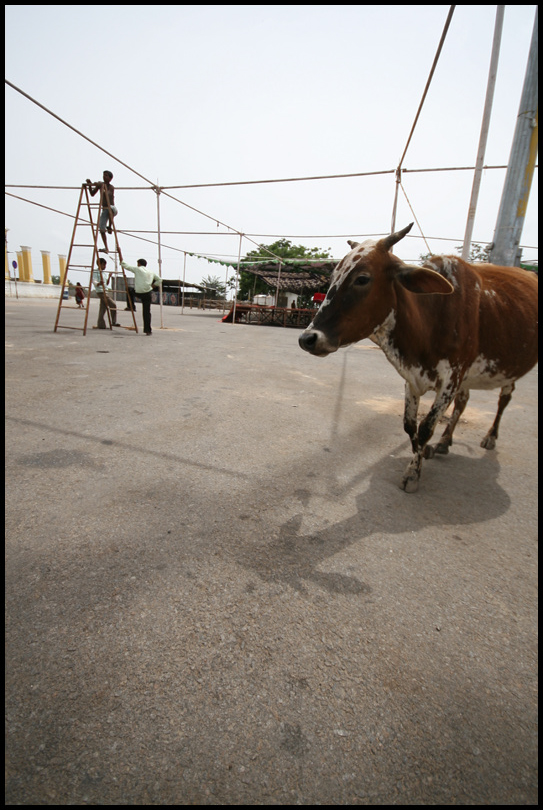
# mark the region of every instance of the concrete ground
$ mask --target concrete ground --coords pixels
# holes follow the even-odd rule
[[[537,804],[536,695],[537,368],[521,381],[505,414],[496,452],[478,447],[497,409],[497,392],[474,392],[458,429],[451,454],[425,462],[419,493],[408,495],[398,487],[411,453],[402,426],[403,382],[378,349],[366,341],[322,360],[299,350],[296,329],[222,324],[219,313],[164,308],[162,330],[158,306],[153,306],[153,337],[124,330],[54,331],[56,301],[6,300],[7,662],[7,804],[50,805],[306,805],[524,805]],[[75,309],[61,323],[83,318]],[[91,323],[96,322],[97,302],[91,303]]]

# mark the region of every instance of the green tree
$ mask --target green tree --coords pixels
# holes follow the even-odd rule
[[[53,275],[52,274],[51,279],[52,284],[60,285],[61,283],[61,276],[59,275]],[[67,286],[74,286],[72,282],[68,279],[67,284]]]
[[[275,256],[287,259],[331,259],[330,249],[323,251],[316,247],[308,248],[302,245],[293,245],[288,239],[281,239],[269,245],[260,245],[258,249],[251,250],[242,258],[241,263],[259,262],[276,262]],[[269,286],[261,278],[241,269],[238,291],[238,300],[251,300],[254,295],[261,294],[275,294],[275,288]]]
[[[490,254],[491,246],[490,244],[483,246],[477,243],[472,243],[470,248],[469,259],[470,262],[484,262],[488,263]],[[461,256],[462,251],[462,247],[457,247],[456,250]]]
[[[489,257],[491,248],[490,244],[483,246],[477,243],[472,243],[471,245],[469,257],[469,262],[489,262]],[[428,253],[420,255],[420,260],[424,262],[432,256],[437,254]],[[462,247],[458,247],[454,249],[460,254],[462,253]]]
[[[208,275],[201,280],[201,285],[206,288],[206,297],[211,298],[224,298],[226,290],[225,284],[216,276]]]

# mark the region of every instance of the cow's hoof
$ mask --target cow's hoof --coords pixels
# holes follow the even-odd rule
[[[488,450],[495,450],[496,440],[494,436],[486,435],[480,444],[481,447]]]
[[[419,485],[419,476],[413,474],[409,474],[411,475],[406,475],[402,481],[401,488],[407,493],[413,493],[418,491]]]
[[[432,459],[434,456],[435,452],[437,448],[431,445],[426,445],[424,449],[423,456],[426,459]]]
[[[436,453],[441,454],[447,454],[449,453],[450,443],[446,441],[442,442],[440,441],[434,448]]]

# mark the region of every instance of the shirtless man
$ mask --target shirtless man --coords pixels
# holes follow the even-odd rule
[[[104,249],[99,251],[109,253],[106,237],[106,225],[108,234],[112,234],[112,217],[116,216],[118,212],[114,204],[114,194],[115,190],[110,181],[113,179],[113,174],[107,170],[103,172],[103,182],[99,181],[94,184],[88,177],[86,182],[89,186],[89,188],[92,197],[100,190],[102,207],[99,224],[99,229],[104,245]]]

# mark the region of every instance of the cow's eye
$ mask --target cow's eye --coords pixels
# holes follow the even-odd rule
[[[358,286],[363,286],[367,285],[370,281],[370,276],[366,275],[360,275],[355,279],[354,284]]]

